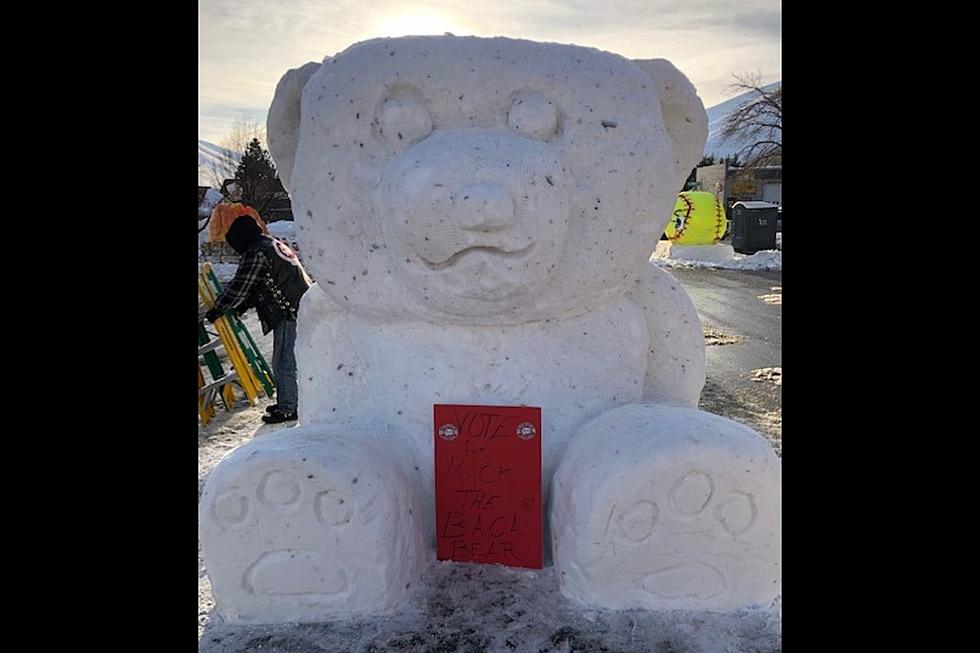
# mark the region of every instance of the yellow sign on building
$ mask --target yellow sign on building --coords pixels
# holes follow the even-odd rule
[[[753,180],[737,180],[732,182],[731,189],[732,195],[739,199],[749,199],[755,196],[758,191],[757,183]]]

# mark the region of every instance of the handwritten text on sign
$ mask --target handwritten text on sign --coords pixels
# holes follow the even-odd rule
[[[530,568],[542,568],[541,443],[541,409],[535,407],[444,405],[436,404],[434,410],[437,559],[444,560],[491,563]]]

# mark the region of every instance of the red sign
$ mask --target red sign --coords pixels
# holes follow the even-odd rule
[[[542,569],[541,436],[541,408],[532,407],[445,405],[436,404],[434,410],[437,559],[496,564]]]

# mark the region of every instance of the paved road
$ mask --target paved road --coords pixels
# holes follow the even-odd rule
[[[741,421],[763,432],[781,451],[781,386],[769,381],[752,381],[754,369],[781,367],[781,271],[763,271],[755,272],[730,270],[675,268],[669,270],[691,296],[709,338],[706,350],[707,380],[701,403],[702,408]],[[780,303],[769,303],[760,297],[776,295]],[[731,344],[710,344],[713,340]]]

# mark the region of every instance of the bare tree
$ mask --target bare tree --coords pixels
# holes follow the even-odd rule
[[[781,164],[781,83],[774,89],[766,90],[761,83],[761,75],[756,74],[735,75],[737,82],[729,87],[732,94],[750,92],[752,97],[729,114],[722,129],[722,141],[734,141],[745,144],[737,152],[737,156],[745,161],[745,167],[750,168]]]
[[[242,116],[233,122],[229,134],[221,140],[219,146],[234,153],[237,157],[226,155],[222,152],[214,154],[214,159],[204,164],[199,164],[199,169],[203,169],[212,186],[221,189],[225,180],[234,178],[238,167],[240,158],[246,151],[251,141],[256,138],[261,143],[265,143],[266,131],[264,125],[254,120]]]
[[[223,147],[239,154],[244,154],[253,139],[257,139],[263,147],[266,141],[266,132],[265,125],[244,116],[242,116],[233,122],[230,134],[219,143]],[[232,167],[232,173],[237,165],[237,164]]]

